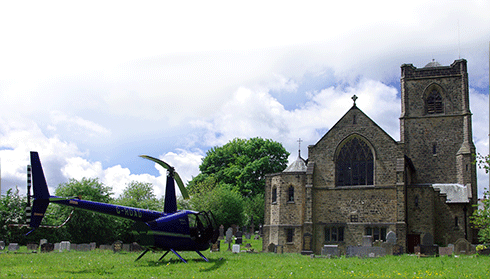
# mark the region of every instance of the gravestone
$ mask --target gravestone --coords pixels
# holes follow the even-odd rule
[[[122,241],[115,241],[112,245],[112,249],[114,253],[119,252],[122,250],[122,243],[123,245]]]
[[[62,241],[60,244],[60,252],[64,250],[70,251],[71,250],[71,246],[69,241]]]
[[[77,251],[78,251],[78,245],[73,243],[71,243],[70,246],[70,250]]]
[[[266,251],[271,252],[275,252],[275,247],[277,246],[273,243],[270,243],[268,246],[268,250]]]
[[[61,252],[62,252],[60,243],[55,243],[54,246],[54,250]]]
[[[240,251],[240,245],[236,244],[234,244],[232,250],[233,253],[239,253]]]
[[[451,256],[453,253],[454,248],[453,246],[450,246],[446,247],[439,247],[439,255],[442,256]]]
[[[217,239],[222,240],[224,239],[224,226],[222,225],[220,225],[219,230],[219,238]]]
[[[372,247],[372,236],[368,235],[364,235],[362,239],[362,246],[365,247]]]
[[[225,243],[231,243],[233,234],[233,231],[231,227],[226,231],[226,238]]]
[[[460,254],[464,254],[468,255],[473,254],[476,252],[475,248],[473,248],[470,242],[463,238],[461,238],[457,240],[454,245],[454,253],[458,255]]]
[[[216,242],[212,244],[211,248],[211,252],[219,252],[220,250],[220,242],[219,240],[217,241]]]
[[[19,246],[18,243],[10,243],[8,247],[8,251],[11,252],[13,252],[19,250]]]
[[[377,257],[381,257],[386,255],[386,249],[382,247],[376,247],[370,246],[372,247],[366,246],[348,246],[346,255],[349,256],[356,256],[360,258],[370,257],[371,258]]]
[[[242,244],[242,233],[241,231],[237,231],[235,235],[236,237],[235,244]]]
[[[233,224],[231,226],[233,234],[234,236],[238,230],[238,229],[237,225]]]
[[[27,246],[27,250],[37,250],[39,246],[37,245],[39,244],[33,243],[28,243]],[[1,248],[0,250],[2,250]]]
[[[46,243],[48,243],[47,239],[41,239],[39,245],[40,246],[41,246]]]
[[[433,241],[433,237],[430,233],[426,233],[426,235],[425,233],[422,239],[421,244],[421,245],[426,246],[432,246],[434,244]]]
[[[395,245],[397,240],[396,233],[392,231],[389,231],[386,236],[386,243],[390,244]]]
[[[100,245],[99,248],[101,250],[110,250],[112,249],[112,245]]]
[[[393,252],[392,255],[399,256],[397,255],[402,255],[404,253],[403,248],[403,246],[398,245],[394,245],[392,251]]]
[[[129,244],[124,244],[123,243],[122,250],[127,252],[131,252],[131,245]]]
[[[4,241],[0,241],[0,251],[5,249],[5,242]]]
[[[338,248],[338,245],[324,245],[322,249],[321,254],[322,255],[329,257],[338,257],[340,256],[340,252]]]
[[[92,242],[88,245],[90,245],[90,250],[92,251],[96,249],[96,242]]]
[[[146,250],[143,247],[136,242],[134,242],[131,244],[132,248],[131,246],[131,251],[136,252],[140,252]]]
[[[41,246],[41,252],[52,252],[54,249],[54,244],[52,243],[43,243]]]
[[[86,244],[87,243],[83,244],[79,244],[77,245],[77,249],[78,251],[87,252],[91,250],[91,248],[90,244]]]
[[[275,253],[280,254],[284,253],[283,252],[283,245],[276,245],[275,248]]]
[[[263,227],[262,223],[259,223],[259,234],[262,238],[263,236]]]

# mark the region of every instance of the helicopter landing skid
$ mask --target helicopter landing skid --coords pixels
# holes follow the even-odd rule
[[[175,250],[171,249],[168,252],[167,250],[163,256],[162,254],[162,257],[157,261],[161,261],[171,250],[177,257],[178,255],[179,259],[185,263],[187,263],[187,261],[180,256]],[[209,261],[201,252],[197,251],[196,251],[206,262],[210,262]]]

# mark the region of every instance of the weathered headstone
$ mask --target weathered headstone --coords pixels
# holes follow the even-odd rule
[[[41,246],[41,252],[52,252],[54,249],[54,244],[52,243],[43,243]]]
[[[231,227],[227,229],[226,234],[226,238],[225,243],[231,243],[233,234],[233,231]]]
[[[442,256],[451,256],[453,253],[454,247],[449,246],[447,247],[439,247],[439,255]]]
[[[5,249],[5,242],[4,241],[0,241],[0,251]]]
[[[41,246],[46,243],[48,243],[47,239],[41,239],[39,245],[40,246]]]
[[[10,243],[8,247],[8,251],[11,252],[13,252],[19,250],[19,244],[17,243]]]
[[[268,246],[268,252],[275,252],[275,247],[277,246],[273,243],[270,243]]]
[[[143,247],[136,242],[134,242],[130,245],[132,246],[131,249],[134,252],[140,252],[146,250]]]
[[[54,250],[61,252],[62,252],[61,245],[60,243],[55,243],[54,246]]]
[[[396,233],[392,231],[389,231],[386,236],[386,243],[388,243],[394,245],[395,245],[397,240]]]
[[[362,239],[362,246],[365,247],[371,247],[373,242],[372,240],[372,236],[368,235],[364,235]]]
[[[90,250],[92,251],[96,249],[96,242],[92,242],[88,244],[90,245]]]
[[[338,257],[340,256],[340,252],[338,246],[339,245],[324,245],[322,249],[321,254],[322,255],[329,257]]]
[[[385,256],[386,254],[386,249],[382,247],[376,247],[370,246],[372,247],[366,246],[348,246],[347,249],[347,256],[356,256],[361,258],[368,257],[378,257]]]
[[[108,245],[102,244],[104,245],[100,245],[99,248],[101,250],[110,250],[112,249],[112,245]]]
[[[81,244],[77,245],[78,251],[89,252],[91,248],[90,244],[84,243],[86,244]]]
[[[29,243],[25,246],[27,246],[27,250],[37,250],[39,247],[37,243]],[[2,250],[1,248],[0,250]]]
[[[397,255],[395,256],[402,255],[404,253],[403,248],[403,246],[398,245],[394,245],[393,248],[392,253],[393,251],[392,255]]]
[[[129,244],[123,244],[122,246],[122,250],[127,252],[131,252],[131,245]]]
[[[71,246],[69,241],[62,241],[60,244],[60,252],[64,250],[70,251],[71,250]]]
[[[240,251],[240,245],[236,244],[234,244],[232,248],[232,252],[235,253],[239,253]]]
[[[475,248],[473,248],[470,242],[463,238],[461,238],[457,240],[454,245],[454,253],[457,254],[465,254],[470,255],[468,254],[473,254],[476,252]]]
[[[211,252],[219,252],[220,250],[220,242],[219,240],[217,241],[216,242],[212,244],[211,248]]]
[[[219,227],[219,238],[217,239],[222,240],[224,239],[224,227],[225,226],[221,225]]]
[[[114,253],[119,252],[122,250],[122,243],[123,245],[122,241],[115,241],[112,246],[112,249]]]
[[[70,246],[70,250],[77,251],[78,251],[78,245],[73,243],[71,243]]]

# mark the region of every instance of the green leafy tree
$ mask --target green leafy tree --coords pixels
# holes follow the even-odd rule
[[[477,205],[478,206],[471,217],[471,220],[474,226],[479,229],[478,234],[480,241],[484,243],[490,243],[490,197],[489,199],[490,192],[486,189],[483,200],[481,200],[481,204]],[[485,172],[488,174],[490,170],[490,155],[484,156],[478,153],[476,160],[479,167],[485,169]]]
[[[287,159],[289,154],[281,144],[277,142],[256,137],[248,140],[244,139],[235,139],[221,147],[214,147],[207,152],[199,168],[201,173],[190,181],[188,187],[189,192],[193,193],[201,191],[203,188],[207,191],[211,187],[216,187],[216,185],[231,185],[236,189],[244,196],[252,196],[264,194],[265,179],[266,174],[279,172],[283,170],[287,167]]]
[[[203,191],[191,197],[190,202],[192,208],[198,211],[211,211],[216,219],[217,224],[226,226],[225,228],[233,224],[238,225],[243,225],[245,220],[244,209],[244,199],[238,191],[228,185],[222,185],[206,192]]]
[[[150,183],[146,183],[133,181],[128,183],[122,194],[120,196],[115,202],[117,204],[132,207],[152,210],[161,211],[163,207],[163,199],[157,199],[154,193],[153,185]],[[131,232],[134,221],[121,218],[114,218],[114,223],[116,226],[115,231],[116,238],[124,242],[129,243],[137,240]]]
[[[8,189],[5,195],[0,197],[0,238],[5,241],[10,242],[25,244],[25,240],[24,235],[26,230],[15,227],[10,227],[7,225],[14,224],[25,224],[25,216],[26,198],[19,195],[19,191],[17,187],[14,189]]]
[[[90,211],[86,211],[81,209],[76,209],[71,219],[64,228],[71,241],[75,243],[84,243],[95,242],[99,244],[107,243],[111,243],[116,240],[114,231],[117,225],[114,217]],[[109,203],[113,203],[112,194],[112,188],[104,185],[96,178],[83,178],[79,181],[71,178],[68,183],[60,184],[56,191],[57,196],[67,197],[80,196],[84,199],[97,202]],[[60,207],[63,216],[67,216],[73,208],[70,207]]]

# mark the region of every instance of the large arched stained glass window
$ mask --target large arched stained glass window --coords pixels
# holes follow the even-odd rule
[[[347,140],[341,148],[337,156],[336,165],[336,186],[342,186],[373,185],[374,169],[374,157],[372,151],[365,141],[357,137],[352,137]]]

